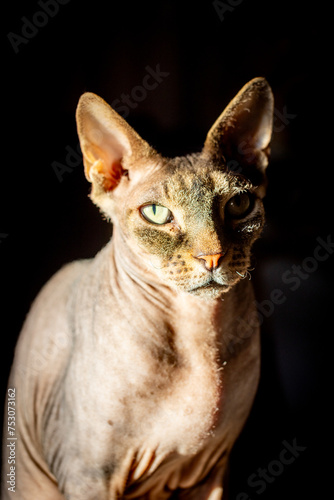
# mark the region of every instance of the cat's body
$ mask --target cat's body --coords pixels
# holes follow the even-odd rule
[[[249,413],[259,378],[259,334],[251,282],[244,278],[250,265],[250,250],[263,225],[263,182],[255,185],[248,176],[227,171],[225,159],[219,160],[217,122],[210,132],[203,153],[170,160],[160,157],[114,112],[96,96],[86,93],[78,110],[78,125],[87,176],[93,183],[92,199],[114,222],[112,241],[92,260],[72,263],[57,273],[43,289],[33,306],[21,334],[9,383],[17,393],[17,465],[16,492],[18,500],[113,500],[117,498],[218,500],[222,498],[223,480],[230,451]],[[252,120],[253,142],[247,137],[247,160],[241,166],[263,172],[266,162],[265,153],[270,137],[272,114],[271,90],[263,79],[256,79],[243,89],[227,115],[235,133],[241,103],[247,115],[254,106],[266,107],[260,118]],[[4,500],[13,496],[4,484]]]

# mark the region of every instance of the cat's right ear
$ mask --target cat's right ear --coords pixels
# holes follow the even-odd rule
[[[152,154],[152,149],[119,114],[115,111],[101,98],[93,93],[87,92],[80,97],[76,113],[77,128],[82,152],[86,178],[93,184],[93,198],[96,190],[101,194],[101,192],[109,192],[115,189],[124,175],[127,175],[130,169],[134,168],[135,160]]]

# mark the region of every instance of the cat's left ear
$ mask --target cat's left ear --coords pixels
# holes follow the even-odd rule
[[[81,96],[77,107],[76,116],[78,133],[82,152],[86,178],[93,184],[93,198],[95,190],[100,194],[114,190],[120,182],[123,176],[128,174],[128,170],[135,164],[135,159],[151,155],[153,150],[118,113],[111,108],[102,98],[92,93],[88,92]]]
[[[274,103],[273,95],[270,86],[264,78],[255,78],[245,85],[229,104],[210,129],[205,142],[203,152],[209,154],[216,161],[226,163],[233,171],[240,172],[254,180],[257,185],[264,183],[265,175],[265,169],[268,163],[269,147],[272,132]]]

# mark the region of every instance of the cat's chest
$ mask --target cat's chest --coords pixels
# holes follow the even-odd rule
[[[120,329],[120,321],[113,323],[114,327],[106,337],[106,322],[100,325],[101,336],[82,345],[82,349],[72,360],[71,373],[75,382],[76,392],[71,392],[76,402],[81,417],[71,429],[72,439],[84,442],[83,454],[103,469],[117,469],[116,478],[131,478],[131,482],[142,481],[170,463],[172,468],[182,475],[182,466],[176,466],[175,460],[192,460],[201,453],[217,458],[222,449],[227,447],[241,425],[254,393],[256,378],[252,376],[256,363],[242,363],[227,357],[224,339],[233,329],[232,317],[233,301],[229,304],[227,299],[216,307],[191,308],[180,301],[179,311],[164,317],[162,313],[147,321],[142,317],[125,333],[126,321]],[[81,361],[84,352],[89,362],[84,370]],[[197,476],[201,478],[207,471],[200,469]],[[240,398],[239,384],[244,395]],[[94,365],[90,362],[94,353]],[[206,457],[202,464],[209,463]],[[168,469],[167,477],[173,473]]]
[[[149,405],[152,409],[147,428],[150,436],[155,436],[162,446],[183,454],[194,453],[201,447],[203,443],[213,432],[219,423],[222,410],[224,390],[223,372],[216,359],[208,359],[207,354],[199,350],[190,358],[181,361],[181,365],[168,375],[165,387]]]
[[[146,484],[146,481],[155,481],[154,474],[157,469],[164,471],[163,481],[181,483],[184,476],[184,481],[194,482],[207,473],[206,468],[213,455],[217,458],[226,444],[223,438],[225,394],[225,368],[221,362],[216,346],[197,338],[188,338],[186,342],[179,342],[177,332],[174,333],[173,355],[157,358],[152,355],[148,356],[149,348],[145,348],[146,374],[139,362],[136,366],[139,370],[137,381],[128,391],[127,395],[111,419],[115,424],[111,430],[111,439],[105,456],[107,463],[110,456],[110,449],[117,449],[117,455],[114,460],[125,468],[130,453],[132,463],[131,472],[123,472],[128,478],[128,484]],[[189,476],[189,471],[194,469],[188,465],[193,459],[196,463],[195,477]],[[197,462],[195,457],[203,455],[203,462]]]
[[[124,376],[122,393],[115,395],[118,403],[113,410],[115,421],[119,420],[124,427],[119,433],[131,433],[135,440],[147,440],[167,451],[183,454],[196,453],[219,426],[221,420],[224,397],[224,363],[220,355],[218,347],[212,340],[214,333],[208,324],[204,325],[197,321],[192,322],[189,317],[187,327],[175,329],[161,325],[158,333],[145,343],[137,342],[133,346],[135,363],[127,364],[122,371]]]

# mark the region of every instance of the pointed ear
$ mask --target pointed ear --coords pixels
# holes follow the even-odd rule
[[[113,190],[119,183],[123,175],[127,175],[130,168],[134,168],[134,160],[149,154],[152,150],[148,144],[131,128],[129,124],[100,97],[92,93],[87,92],[81,96],[77,108],[76,116],[78,133],[82,152],[86,178],[93,183],[93,188],[107,192]]]
[[[264,78],[255,78],[245,85],[229,104],[213,125],[208,134],[205,142],[203,151],[207,153],[217,161],[226,161],[228,166],[232,163],[233,171],[236,166],[246,175],[254,176],[255,169],[257,173],[258,181],[263,182],[265,169],[268,163],[269,147],[272,131],[274,104],[273,96],[270,86]]]

